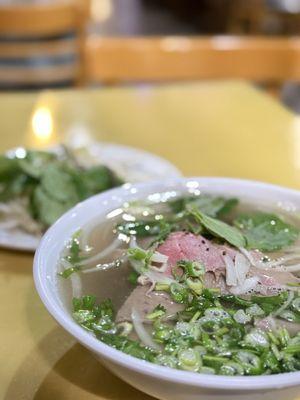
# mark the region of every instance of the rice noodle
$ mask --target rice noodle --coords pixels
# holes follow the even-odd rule
[[[72,294],[74,298],[78,298],[82,296],[82,284],[80,276],[77,272],[75,272],[70,275],[70,276],[72,288]]]
[[[101,227],[101,225],[105,224],[106,221],[102,222],[102,223],[98,221],[94,221],[87,225],[82,230],[82,232],[80,238],[80,243],[83,250],[86,251],[90,248],[89,243],[90,236],[93,230],[97,227]]]
[[[125,261],[125,257],[123,258],[119,258],[109,263],[99,264],[94,267],[90,268],[86,268],[81,270],[82,273],[88,273],[102,271],[108,270],[113,268],[117,268]]]
[[[119,238],[117,237],[112,243],[103,250],[100,252],[93,256],[83,260],[78,263],[77,262],[77,266],[84,266],[88,264],[93,263],[102,259],[108,256],[120,246],[121,242]]]
[[[265,262],[259,261],[255,261],[255,260],[249,251],[244,248],[239,248],[240,252],[244,254],[248,259],[252,265],[259,269],[264,270],[271,270],[281,272],[287,271],[288,272],[299,272],[300,270],[300,264],[287,265],[275,266],[279,264],[278,263],[278,262],[274,260],[274,261],[263,263]]]
[[[147,346],[159,351],[160,350],[160,346],[153,341],[150,335],[144,327],[142,321],[140,314],[139,314],[135,308],[132,308],[131,315],[132,322],[136,333],[142,343]]]
[[[272,268],[273,270],[278,271],[296,272],[299,272],[300,270],[300,264],[295,264],[293,265],[284,266],[280,267],[276,267]]]
[[[286,262],[289,261],[295,260],[296,259],[300,259],[300,254],[298,253],[299,254],[294,253],[289,255],[280,257],[280,259],[265,263],[266,264],[272,267],[275,267],[281,265]]]

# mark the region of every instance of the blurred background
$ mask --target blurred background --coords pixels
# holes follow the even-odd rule
[[[69,0],[0,0],[0,91],[32,90],[47,88],[85,87],[89,86],[190,80],[245,78],[263,88],[296,112],[300,112],[300,88],[298,84],[300,77],[300,0]]]

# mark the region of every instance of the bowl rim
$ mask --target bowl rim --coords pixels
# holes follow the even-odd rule
[[[103,343],[73,321],[68,313],[53,300],[53,296],[48,279],[44,276],[43,271],[45,267],[44,254],[47,250],[48,244],[55,236],[58,230],[62,228],[65,222],[73,218],[76,213],[82,213],[94,203],[100,200],[110,199],[117,195],[124,197],[126,191],[137,188],[141,192],[148,192],[150,187],[160,186],[162,191],[171,184],[178,185],[182,184],[186,185],[189,181],[196,181],[202,184],[227,184],[257,188],[279,193],[284,196],[292,195],[299,198],[300,206],[300,191],[272,184],[251,180],[217,177],[198,177],[182,178],[178,177],[162,182],[157,181],[144,183],[127,184],[94,196],[78,204],[58,219],[47,231],[43,237],[35,254],[34,259],[33,272],[36,289],[41,299],[48,311],[61,326],[87,348],[113,363],[141,374],[147,375],[160,380],[187,385],[199,388],[242,391],[269,390],[300,385],[300,371],[270,375],[256,376],[233,376],[211,375],[179,370],[154,364],[126,354]]]

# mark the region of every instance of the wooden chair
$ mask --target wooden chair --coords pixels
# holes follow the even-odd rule
[[[300,80],[300,38],[277,38],[271,39],[260,37],[237,37],[219,36],[206,38],[202,37],[169,37],[147,38],[103,38],[92,36],[87,39],[84,58],[85,62],[85,81],[89,83],[102,82],[106,83],[136,81],[164,81],[210,79],[239,78],[261,82],[278,83],[284,80]]]
[[[81,70],[83,50],[85,37],[85,24],[88,17],[89,0],[71,0],[69,1],[53,1],[45,4],[11,5],[0,6],[0,87],[33,87],[43,85],[58,85],[65,82],[75,81],[80,82],[82,70]]]

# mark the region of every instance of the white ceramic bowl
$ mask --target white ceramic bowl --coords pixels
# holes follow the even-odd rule
[[[271,206],[276,204],[280,207],[300,210],[300,192],[263,183],[241,180],[221,178],[178,178],[169,181],[131,185],[127,184],[120,188],[114,189],[95,196],[78,205],[60,218],[45,234],[39,246],[34,259],[34,276],[36,287],[41,298],[48,310],[62,327],[72,335],[83,345],[92,351],[101,362],[115,374],[133,386],[157,398],[167,400],[224,399],[249,399],[260,398],[264,392],[264,399],[297,399],[300,388],[300,372],[288,373],[268,376],[234,377],[206,375],[172,369],[160,366],[131,357],[102,343],[75,323],[61,302],[57,288],[57,280],[56,267],[60,253],[65,243],[75,231],[96,217],[104,217],[110,211],[120,206],[126,201],[141,199],[152,193],[180,191],[184,193],[195,190],[249,199],[262,199]]]

